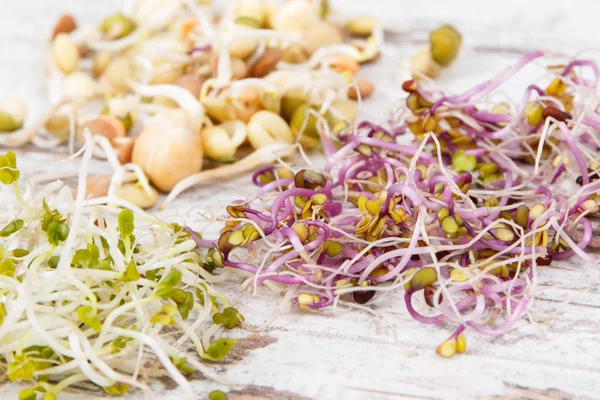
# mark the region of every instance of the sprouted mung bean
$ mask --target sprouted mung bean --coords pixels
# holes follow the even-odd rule
[[[257,151],[278,142],[288,144],[292,150],[303,132],[293,128],[293,137],[282,129],[279,119],[271,118],[266,126],[252,118],[263,111],[282,115],[287,126],[292,114],[288,103],[282,108],[283,97],[289,90],[302,91],[301,103],[313,107],[323,114],[334,101],[346,101],[359,95],[350,89],[362,63],[371,60],[383,42],[382,25],[376,19],[354,20],[348,26],[336,16],[328,3],[296,0],[275,5],[255,0],[233,0],[220,15],[211,5],[190,1],[176,2],[144,0],[124,3],[121,9],[106,16],[94,27],[79,27],[72,16],[62,16],[52,34],[52,59],[51,96],[55,107],[39,122],[46,130],[22,128],[25,116],[17,117],[0,106],[0,134],[0,145],[15,147],[31,142],[47,149],[68,141],[71,152],[75,151],[74,141],[87,126],[93,133],[107,136],[115,149],[120,146],[119,138],[140,136],[138,140],[128,142],[132,162],[138,164],[157,189],[170,192],[179,183],[202,171],[203,143],[213,146],[204,153],[209,158],[223,163],[239,162],[236,172],[242,167],[251,168],[257,164],[235,159],[244,143],[239,137],[247,136]],[[219,127],[233,121],[241,122],[248,132],[227,141],[224,151],[218,154],[211,136],[228,137]],[[172,121],[188,134],[171,138],[168,121],[158,128],[154,125],[157,115]],[[373,88],[361,80],[360,95],[366,98]],[[347,35],[357,36],[360,45],[344,42]],[[149,140],[156,146],[160,143],[160,153],[147,146]],[[168,160],[179,160],[180,167],[174,168]],[[93,155],[110,157],[99,149]],[[175,112],[170,108],[179,108],[186,118]],[[177,192],[182,192],[187,187],[179,186]],[[156,153],[167,154],[162,159]]]
[[[194,249],[195,243],[189,232],[179,225],[158,220],[129,202],[105,196],[90,200],[85,199],[87,166],[93,150],[93,139],[87,134],[76,199],[60,180],[22,194],[21,189],[25,184],[13,152],[0,156],[1,207],[0,256],[0,364],[11,381],[32,384],[18,394],[20,399],[36,399],[39,393],[45,399],[55,399],[57,394],[71,385],[86,381],[96,384],[112,395],[126,394],[130,389],[150,390],[148,378],[168,376],[190,393],[191,389],[186,376],[197,371],[223,382],[207,363],[222,360],[236,341],[222,336],[244,322],[244,318],[213,285],[213,264],[206,264]]]
[[[528,311],[538,285],[539,267],[572,257],[593,261],[586,249],[592,242],[592,221],[600,210],[599,150],[600,146],[599,100],[596,91],[600,73],[595,62],[577,59],[548,70],[548,86],[533,84],[515,106],[491,104],[492,95],[510,77],[545,54],[539,50],[523,57],[518,63],[497,76],[456,97],[433,91],[413,79],[402,84],[407,96],[405,105],[395,110],[387,126],[367,122],[343,127],[334,135],[319,134],[324,125],[314,127],[328,161],[324,169],[296,169],[288,165],[263,167],[252,176],[259,189],[252,197],[229,204],[220,235],[213,243],[209,254],[214,264],[233,268],[248,276],[245,286],[252,290],[264,283],[277,290],[290,286],[299,308],[316,310],[339,305],[360,306],[388,291],[404,289],[406,311],[420,323],[455,327],[453,334],[436,349],[441,356],[448,357],[466,351],[466,330],[496,337],[510,331]],[[560,188],[577,183],[582,187],[568,192]]]

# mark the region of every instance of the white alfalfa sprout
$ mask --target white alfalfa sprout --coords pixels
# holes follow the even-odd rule
[[[252,171],[262,166],[270,164],[277,161],[279,157],[287,158],[293,155],[296,151],[296,146],[283,143],[275,143],[256,150],[252,153],[239,161],[210,170],[202,171],[186,178],[179,182],[171,191],[160,207],[162,210],[183,192],[192,187],[212,180],[235,176]]]
[[[113,288],[118,291],[113,301],[107,297],[114,290],[102,283],[119,279],[129,257],[134,257],[142,272],[169,265],[182,271],[182,287],[201,288],[202,281],[196,273],[197,265],[189,262],[173,263],[175,259],[182,260],[195,255],[191,252],[195,245],[191,238],[174,246],[175,235],[169,226],[135,210],[137,243],[143,246],[138,256],[129,252],[124,255],[117,248],[116,214],[121,210],[114,207],[92,204],[79,195],[73,204],[69,190],[55,183],[41,191],[49,203],[63,212],[71,228],[67,242],[54,249],[45,240],[44,235],[38,235],[39,222],[30,220],[20,232],[8,240],[23,242],[31,249],[19,269],[22,280],[0,275],[0,286],[7,297],[2,300],[7,312],[0,329],[1,351],[9,354],[22,348],[36,345],[47,346],[58,354],[73,359],[62,364],[35,371],[35,376],[74,373],[56,386],[48,385],[48,392],[55,393],[76,382],[87,379],[106,387],[120,381],[147,391],[149,386],[137,379],[137,372],[149,355],[139,359],[135,350],[147,345],[173,379],[187,391],[190,385],[169,358],[189,356],[177,348],[183,346],[186,336],[196,337],[195,333],[210,316],[211,302],[195,303],[193,329],[179,317],[175,317],[178,330],[159,334],[161,326],[150,327],[150,318],[162,305],[161,300],[152,294],[156,283],[145,279]],[[104,255],[100,236],[110,244],[109,252],[116,265],[112,271],[84,268],[64,268],[61,261],[57,269],[40,267],[51,254],[61,254],[61,259],[71,260],[74,248],[82,248],[92,238]],[[96,307],[104,322],[99,336],[95,336],[89,328],[83,329],[74,311],[85,305]],[[90,134],[85,132],[87,143],[80,175],[79,188],[84,187],[88,164],[91,158],[92,144]],[[212,370],[189,357],[188,363],[203,373],[224,383]],[[120,336],[132,339],[122,350],[115,354],[111,343]],[[105,221],[107,228],[96,226],[94,221]],[[204,350],[194,338],[198,353],[203,354]],[[129,323],[134,323],[137,331],[128,330]],[[215,328],[204,331],[212,334],[217,332]],[[41,198],[29,198],[30,204]],[[213,289],[208,285],[209,292],[214,295]],[[119,305],[120,300],[126,300],[124,305]],[[12,216],[1,216],[10,220]],[[60,195],[66,191],[67,196]]]

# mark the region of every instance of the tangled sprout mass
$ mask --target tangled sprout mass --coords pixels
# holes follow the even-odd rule
[[[406,309],[419,323],[456,326],[454,333],[437,350],[445,358],[466,350],[464,330],[495,336],[508,332],[529,309],[538,282],[538,267],[575,256],[591,262],[593,258],[584,251],[593,243],[592,219],[599,210],[598,151],[600,144],[600,120],[597,90],[599,72],[596,63],[583,59],[548,68],[549,81],[545,87],[530,84],[518,104],[492,104],[491,98],[510,77],[545,54],[540,51],[529,54],[498,76],[454,97],[428,89],[416,80],[402,84],[408,98],[385,127],[365,121],[356,125],[328,127],[326,120],[320,123],[321,142],[328,161],[324,168],[295,170],[287,166],[266,167],[254,173],[253,182],[260,188],[251,198],[231,204],[218,241],[198,241],[200,246],[210,247],[208,258],[217,266],[235,268],[251,275],[246,284],[276,286],[297,285],[296,301],[301,309],[322,309],[342,302],[364,304],[383,292],[403,289]]]

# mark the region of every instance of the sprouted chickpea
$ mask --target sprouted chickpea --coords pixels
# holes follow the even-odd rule
[[[333,102],[368,97],[373,88],[369,82],[358,80],[358,91],[350,88],[358,76],[361,63],[375,59],[382,42],[382,28],[377,20],[354,20],[347,24],[335,17],[330,3],[298,0],[274,4],[260,0],[236,0],[223,13],[212,5],[191,1],[140,0],[133,2],[124,2],[122,8],[110,11],[90,28],[79,25],[74,17],[65,14],[57,22],[51,36],[51,86],[52,108],[39,122],[28,126],[22,114],[0,107],[0,146],[20,146],[29,142],[48,148],[66,143],[73,154],[86,128],[97,136],[104,136],[116,152],[115,161],[124,165],[131,161],[139,166],[158,190],[169,191],[180,182],[202,171],[204,157],[221,162],[233,162],[230,169],[219,169],[222,178],[248,170],[258,163],[256,154],[246,161],[239,157],[246,142],[264,155],[269,149],[288,154],[299,139],[300,120],[292,118],[300,106],[309,105],[313,111],[321,110],[327,119]],[[332,126],[310,122],[307,131],[314,139]],[[156,118],[162,119],[164,126],[173,126],[173,132],[155,127]],[[107,152],[96,146],[93,156],[107,158]],[[272,151],[264,160],[277,159]],[[335,98],[328,98],[330,92],[336,93]],[[161,145],[164,151],[156,152]]]

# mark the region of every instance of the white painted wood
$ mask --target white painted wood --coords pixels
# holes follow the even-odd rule
[[[540,290],[530,312],[531,323],[522,320],[517,329],[500,338],[490,339],[469,333],[467,353],[448,361],[435,355],[435,348],[450,334],[450,329],[419,325],[405,313],[400,294],[386,296],[374,302],[378,316],[362,311],[339,309],[316,313],[287,310],[260,335],[275,339],[274,343],[250,352],[238,362],[213,368],[231,381],[251,388],[235,387],[231,399],[285,398],[291,392],[298,398],[332,399],[471,398],[600,398],[600,270],[597,265],[586,265],[576,261],[540,269]],[[508,49],[529,49],[540,46],[573,52],[595,45],[600,6],[593,0],[570,3],[549,0],[488,2],[476,0],[411,2],[403,0],[375,0],[367,3],[396,30],[416,29],[410,37],[417,40],[424,30],[442,21],[456,23],[465,33],[466,48],[459,62],[446,72],[440,83],[451,90],[460,90],[489,77],[515,60],[516,56],[476,52],[470,46],[488,45]],[[26,97],[34,114],[43,109],[45,101],[43,71],[46,41],[53,22],[61,12],[70,11],[83,23],[97,21],[112,6],[108,0],[26,0],[14,1],[2,0],[0,4],[0,72],[0,97],[16,95]],[[207,208],[220,209],[230,201],[252,191],[245,176],[238,179],[192,190],[175,203],[169,214],[179,216],[193,223],[198,220],[196,210]],[[400,94],[397,76],[402,72],[390,58],[384,57],[380,63],[363,72],[377,83],[376,100],[366,102],[364,114],[382,119],[382,111],[398,103]],[[255,296],[239,292],[239,282],[232,282],[224,288],[252,326],[260,326],[273,315],[282,297],[263,289]],[[23,166],[44,165],[65,156],[30,149],[20,155]],[[510,82],[507,90],[517,96],[528,80],[539,75],[541,70],[531,68]],[[386,53],[392,54],[394,60],[403,61],[415,48],[413,44],[389,44]],[[158,382],[155,386],[157,399],[183,399],[180,390],[168,390]],[[333,1],[350,13],[356,13],[368,6],[366,1]],[[195,381],[194,386],[200,400],[219,385],[205,381]],[[19,386],[6,384],[0,387],[0,399],[14,399]],[[96,399],[99,394],[79,392],[64,395],[64,399]],[[69,171],[74,164],[52,165],[51,170]],[[93,170],[102,170],[104,164],[95,162]],[[144,398],[140,394],[128,398]]]

